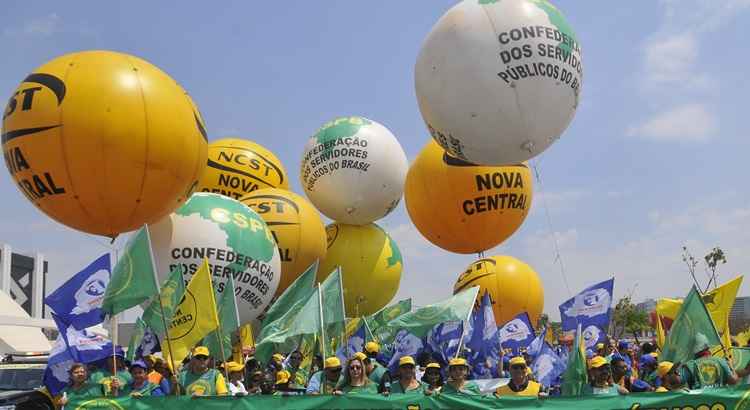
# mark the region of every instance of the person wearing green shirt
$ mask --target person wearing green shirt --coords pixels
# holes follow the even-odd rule
[[[364,360],[366,357],[363,353],[359,352],[348,360],[343,382],[339,384],[338,388],[334,391],[334,395],[347,394],[377,394],[377,385],[366,376],[364,364]]]
[[[86,366],[80,363],[74,363],[69,370],[70,380],[70,384],[62,390],[62,396],[59,400],[60,406],[65,406],[70,400],[83,400],[103,396],[102,384],[87,382],[88,374]]]
[[[370,341],[365,346],[365,353],[367,357],[365,361],[366,372],[370,380],[374,382],[376,385],[380,385],[383,377],[387,370],[377,362],[377,357],[380,347],[378,343]]]
[[[592,395],[615,396],[619,394],[629,394],[628,390],[617,384],[612,384],[610,381],[611,377],[610,366],[609,362],[603,356],[596,356],[591,359],[590,368],[591,379],[590,384],[583,386],[582,395]]]
[[[181,390],[192,396],[203,396],[226,395],[228,391],[225,380],[222,374],[217,369],[208,368],[209,351],[207,347],[203,346],[199,346],[193,349],[191,358],[187,366],[179,375],[179,383]]]
[[[448,381],[443,386],[440,393],[443,394],[457,394],[482,395],[479,387],[475,382],[467,380],[469,372],[469,367],[465,358],[454,358],[449,361],[448,373],[449,377]]]
[[[689,385],[691,389],[698,389],[713,388],[737,384],[740,376],[732,369],[724,358],[714,357],[711,354],[708,339],[704,334],[698,333],[695,338],[694,353],[694,359],[687,362],[685,365],[690,373]],[[747,368],[741,370],[742,376],[746,375]]]
[[[662,381],[662,385],[655,389],[655,392],[660,392],[680,391],[685,392],[689,390],[685,386],[685,381],[687,378],[685,368],[678,363],[674,363],[667,361],[663,361],[658,364],[657,370],[658,376]]]
[[[124,361],[124,357],[121,351],[117,351],[115,355],[107,359],[107,368],[98,370],[92,373],[90,377],[90,382],[101,384],[103,387],[104,396],[117,396],[118,390],[131,383],[132,381],[132,377],[130,373],[125,370]]]
[[[324,362],[323,370],[315,373],[311,377],[306,390],[306,394],[319,395],[332,394],[336,389],[336,387],[341,380],[342,367],[339,357],[333,356],[326,359]]]
[[[386,390],[382,394],[386,396],[390,394],[420,393],[424,393],[426,386],[416,379],[416,365],[414,359],[410,356],[404,356],[399,359],[399,375],[398,380],[391,384],[390,391]]]
[[[298,350],[293,351],[295,352],[290,353],[288,363],[286,369],[290,374],[290,387],[297,389],[302,389],[306,388],[308,375],[305,370],[300,368],[302,362],[304,358],[302,353]]]

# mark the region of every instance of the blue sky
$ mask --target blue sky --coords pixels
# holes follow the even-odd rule
[[[582,101],[574,121],[559,141],[533,161],[540,173],[531,213],[522,227],[510,240],[485,254],[509,254],[530,263],[545,282],[545,311],[558,318],[557,305],[585,286],[614,275],[616,298],[633,291],[635,299],[686,294],[691,283],[679,253],[684,243],[699,257],[716,245],[725,249],[729,262],[720,268],[720,281],[746,271],[750,262],[750,193],[746,179],[750,141],[746,132],[749,58],[746,45],[750,34],[750,0],[712,0],[604,2],[555,1],[571,23],[582,45],[585,75]],[[341,115],[363,115],[386,125],[398,138],[411,161],[429,138],[416,105],[412,71],[421,43],[432,26],[455,1],[426,1],[226,2],[216,3],[152,2],[97,3],[9,2],[0,16],[0,48],[4,56],[0,71],[0,91],[9,96],[23,77],[45,61],[68,52],[90,49],[109,49],[139,55],[166,71],[189,91],[203,113],[211,140],[233,134],[257,141],[277,154],[289,172],[295,192],[302,192],[297,178],[304,142],[323,123]],[[0,239],[19,250],[44,252],[51,264],[49,291],[107,249],[107,240],[73,231],[47,218],[26,201],[7,173],[0,177],[3,216]],[[475,256],[450,254],[427,243],[411,225],[403,204],[380,223],[400,245],[405,265],[398,297],[412,296],[420,306],[449,296],[456,278]],[[568,286],[555,256],[555,241],[560,250]],[[750,288],[745,283],[739,292],[745,296]]]

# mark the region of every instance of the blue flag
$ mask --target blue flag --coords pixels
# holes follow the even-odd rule
[[[113,350],[111,341],[99,335],[97,335],[86,330],[77,330],[71,325],[64,323],[60,318],[53,314],[52,316],[56,323],[61,336],[70,355],[76,362],[85,363],[91,363],[112,356]]]
[[[457,322],[447,322],[438,324],[429,331],[424,342],[424,349],[432,354],[432,357],[443,366],[447,366],[449,360],[455,357],[461,336],[464,331],[464,324],[462,320]]]
[[[564,373],[568,363],[558,356],[549,345],[548,343],[543,342],[539,353],[533,361],[531,365],[531,369],[536,378],[539,383],[547,387],[554,385],[559,384],[559,377]]]
[[[471,366],[472,378],[477,379],[488,379],[498,377],[498,364],[500,360],[498,335],[490,298],[489,293],[485,292],[482,298],[481,303],[478,310],[474,311],[470,320],[466,338],[468,341],[466,345],[467,358]]]
[[[514,355],[518,355],[520,353],[520,349],[528,347],[536,336],[533,327],[530,322],[528,314],[524,312],[518,315],[513,319],[503,325],[498,331],[499,341],[503,349],[512,349]]]
[[[54,396],[61,392],[69,383],[69,369],[75,361],[66,346],[61,333],[50,351],[49,357],[43,378],[43,383],[52,395]]]
[[[542,352],[543,346],[546,344],[545,339],[547,330],[546,326],[532,341],[529,345],[527,349],[527,353],[532,360],[538,356]]]
[[[156,334],[150,327],[146,326],[141,342],[137,349],[135,353],[135,358],[142,358],[149,355],[162,351],[160,344],[159,338]]]
[[[613,295],[614,278],[591,286],[559,306],[562,331],[571,333],[576,331],[578,324],[581,325],[583,339],[586,348],[592,348],[599,342],[606,341],[606,330],[609,325]]]
[[[352,357],[355,353],[364,351],[364,346],[366,337],[364,321],[359,327],[348,339],[346,345],[340,345],[336,352],[336,356],[340,359],[342,363],[345,363],[348,358]]]
[[[105,291],[110,279],[111,268],[109,254],[104,254],[67,281],[56,290],[45,298],[45,302],[64,323],[72,325],[75,329],[80,330],[102,323],[104,315],[102,312],[101,307]]]

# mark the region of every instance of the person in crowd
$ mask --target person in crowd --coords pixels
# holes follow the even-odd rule
[[[424,374],[421,381],[427,385],[425,390],[426,394],[430,394],[433,392],[440,392],[444,382],[441,372],[441,368],[439,364],[435,362],[431,362],[426,365]],[[427,393],[428,390],[431,393]]]
[[[90,377],[91,382],[102,384],[105,396],[117,396],[117,391],[122,387],[132,382],[132,375],[127,371],[125,371],[124,356],[122,349],[116,349],[115,355],[106,359],[106,367],[93,372]]]
[[[641,354],[643,355],[647,355],[652,353],[656,353],[657,349],[657,345],[652,342],[644,342],[641,346]]]
[[[207,347],[203,346],[198,346],[192,350],[192,356],[190,360],[180,373],[178,380],[181,389],[185,394],[193,396],[203,396],[226,395],[228,391],[224,377],[218,370],[208,367],[210,353]]]
[[[234,396],[243,396],[248,394],[246,388],[243,383],[244,375],[244,365],[240,363],[234,361],[230,361],[223,364],[226,370],[229,378],[229,382],[227,385],[230,394]]]
[[[390,389],[383,392],[382,394],[387,396],[391,394],[418,393],[424,393],[425,387],[416,377],[416,364],[414,359],[410,356],[404,356],[399,359],[398,378],[396,381],[391,383]]]
[[[377,386],[365,374],[364,361],[363,354],[361,353],[355,355],[347,361],[346,371],[342,382],[337,388],[334,394],[346,394],[377,393]]]
[[[630,392],[644,392],[653,390],[649,384],[633,376],[627,363],[625,358],[619,353],[614,353],[610,362],[613,383],[618,385],[624,388]]]
[[[643,380],[647,383],[653,388],[658,388],[661,384],[661,380],[656,372],[657,365],[657,361],[655,357],[650,353],[641,356],[639,360],[640,366],[639,372]]]
[[[275,392],[276,373],[266,372],[263,375],[263,380],[260,386],[262,396],[263,395],[273,395]]]
[[[171,373],[166,365],[165,361],[163,359],[151,356],[153,364],[151,370],[148,374],[148,381],[159,386],[164,395],[170,395],[172,392],[172,387],[170,381]]]
[[[685,385],[686,378],[686,369],[678,363],[674,363],[667,361],[663,361],[658,364],[657,371],[658,376],[662,381],[661,386],[655,389],[655,392],[685,391],[689,391]]]
[[[152,396],[164,396],[165,394],[161,389],[160,385],[150,382],[148,376],[148,366],[143,360],[135,360],[130,366],[130,372],[133,380],[122,389],[121,395],[126,395],[128,394],[133,397]]]
[[[480,395],[481,393],[479,387],[475,382],[467,380],[470,370],[467,362],[465,358],[454,358],[449,361],[448,373],[449,377],[448,381],[443,386],[441,390],[441,394],[456,394],[460,393],[474,395]]]
[[[294,395],[296,394],[296,389],[291,388],[291,373],[286,370],[281,370],[276,373],[276,378],[273,395],[281,396]]]
[[[62,391],[62,395],[58,402],[59,406],[65,406],[70,400],[80,400],[103,396],[103,385],[99,383],[88,382],[88,369],[85,364],[78,363],[74,363],[71,367],[69,371],[70,380],[68,385]]]
[[[283,366],[284,356],[279,353],[274,353],[271,358],[267,364],[266,373],[273,375],[275,381],[275,376],[278,371],[284,370]]]
[[[417,380],[421,380],[424,374],[425,369],[427,364],[434,361],[430,352],[426,351],[421,351],[416,358],[416,366],[415,371]]]
[[[365,353],[367,357],[365,360],[366,369],[368,377],[377,385],[380,385],[382,380],[383,376],[387,371],[377,360],[377,356],[380,350],[380,345],[377,343],[372,341],[365,344]]]
[[[263,372],[260,368],[255,368],[249,375],[247,379],[248,383],[246,387],[247,395],[257,395],[262,394],[262,385],[265,379],[265,376]]]
[[[336,390],[336,386],[342,381],[341,378],[342,368],[340,359],[333,355],[325,360],[323,370],[314,373],[311,377],[306,390],[306,394],[317,395],[321,395],[332,394]]]
[[[304,358],[302,353],[298,350],[294,350],[289,356],[288,363],[285,370],[287,370],[290,374],[290,387],[294,389],[304,389],[307,383],[308,375],[304,369],[301,369],[301,365]]]
[[[519,355],[510,360],[510,373],[511,377],[509,381],[506,385],[501,386],[496,390],[495,395],[499,397],[504,396],[539,396],[542,389],[540,384],[530,379],[530,372],[525,359]]]
[[[622,340],[618,343],[618,354],[623,358],[626,363],[628,367],[628,375],[633,376],[636,380],[639,377],[636,360],[630,343],[626,341]]]
[[[689,361],[685,364],[690,374],[689,383],[690,389],[697,389],[712,388],[736,384],[739,380],[739,376],[735,371],[731,369],[726,360],[722,358],[712,356],[708,339],[704,334],[699,333],[695,336],[694,351],[694,359]],[[749,368],[747,368],[742,371],[744,377]]]
[[[595,356],[606,357],[607,353],[606,352],[605,343],[601,342],[600,342],[595,345],[594,357]]]
[[[320,354],[315,354],[312,359],[309,374],[313,374],[319,371],[324,369],[324,361]]]
[[[584,395],[600,395],[615,396],[619,394],[629,394],[628,390],[616,384],[610,382],[611,379],[610,366],[606,359],[600,356],[596,356],[591,359],[590,379],[590,383],[584,387],[583,392]]]

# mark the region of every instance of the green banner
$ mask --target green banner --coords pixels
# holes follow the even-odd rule
[[[685,410],[743,410],[750,409],[750,386],[746,385],[733,388],[705,390],[699,394],[694,393],[641,393],[615,397],[588,397],[584,399],[577,397],[540,399],[534,398],[501,398],[441,394],[430,396],[418,394],[395,394],[388,397],[376,395],[326,396],[254,396],[238,398],[232,397],[209,397],[203,398],[177,397],[155,397],[106,399],[106,398],[72,401],[64,407],[68,409],[129,409],[144,410],[148,409],[187,410],[239,409],[243,410],[264,409],[272,408],[276,410],[297,409],[400,409],[408,410],[449,409],[527,408],[562,409],[576,410],[581,409],[613,409],[644,410],[656,409]]]

